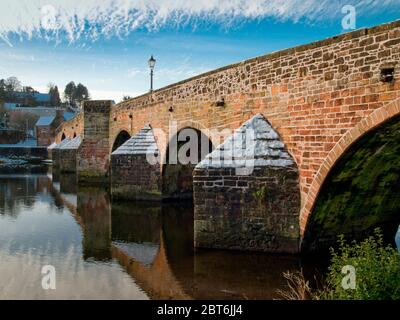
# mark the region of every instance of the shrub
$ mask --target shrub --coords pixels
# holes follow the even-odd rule
[[[379,229],[376,229],[374,235],[359,243],[353,241],[350,245],[346,243],[343,236],[340,237],[338,251],[331,249],[331,264],[328,271],[326,287],[315,295],[314,298],[319,299],[361,300],[395,300],[400,299],[400,255],[398,251],[390,246],[383,245],[383,238]],[[355,289],[344,289],[342,286],[342,281],[345,276],[342,272],[342,268],[347,265],[354,266],[356,275],[355,282]]]

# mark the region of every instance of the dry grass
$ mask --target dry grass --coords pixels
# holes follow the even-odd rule
[[[308,300],[312,298],[312,291],[308,281],[304,277],[302,271],[296,271],[294,274],[288,271],[283,273],[284,278],[287,280],[287,284],[288,288],[285,290],[276,290],[283,300]]]

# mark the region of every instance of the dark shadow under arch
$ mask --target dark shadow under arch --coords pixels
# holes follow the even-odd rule
[[[302,245],[303,251],[324,251],[337,243],[338,236],[342,234],[349,240],[360,240],[372,234],[376,227],[381,228],[386,242],[393,244],[400,220],[400,117],[399,115],[367,133],[354,143],[338,161],[329,174],[323,184],[308,222]]]
[[[214,149],[211,140],[203,133],[197,129],[187,127],[180,130],[170,141],[167,148],[162,171],[162,192],[163,198],[167,198],[192,199],[193,195],[193,171],[196,165],[209,153]],[[179,160],[177,155],[184,145],[188,149],[186,154],[189,158],[193,150],[197,151],[195,163],[182,164]],[[192,140],[189,136],[183,141],[179,141],[179,137],[190,131],[193,132],[197,137],[196,141]],[[177,141],[176,150],[172,147],[171,141]],[[173,159],[177,159],[176,163],[174,163]]]
[[[112,147],[112,152],[116,150],[117,149],[128,140],[130,139],[130,136],[128,132],[124,130],[121,130],[115,139],[115,140]]]
[[[64,134],[63,132],[61,139],[61,141],[65,140],[66,138],[65,132]]]

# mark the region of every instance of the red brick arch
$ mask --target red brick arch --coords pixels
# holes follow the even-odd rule
[[[129,134],[129,136],[132,136],[132,134],[129,129],[125,128],[126,127],[121,127],[113,136],[110,140],[110,153],[111,155],[111,151],[115,142],[117,138],[120,134],[120,133],[125,132]]]
[[[214,148],[216,145],[216,141],[213,141],[212,137],[209,134],[209,129],[198,121],[190,120],[185,120],[181,121],[176,121],[176,133],[179,133],[183,129],[187,128],[191,128],[195,129],[199,131],[203,134],[208,137],[213,144]],[[166,126],[161,128],[166,136],[164,137],[167,139],[162,139],[162,137],[157,134],[157,131],[154,132],[156,141],[157,141],[158,147],[160,151],[161,159],[163,159],[162,164],[164,161],[166,152],[169,144],[172,137],[169,137],[168,126]],[[154,130],[158,128],[150,123],[150,125]]]
[[[300,232],[302,238],[304,236],[308,221],[317,199],[321,188],[326,178],[331,170],[344,153],[357,141],[365,134],[395,116],[400,114],[400,98],[377,109],[368,116],[360,121],[357,125],[345,133],[328,154],[315,176],[311,185],[303,206],[300,213]]]
[[[213,143],[214,147],[219,143],[217,141],[213,141],[214,139],[214,137],[210,135],[210,131],[208,130],[211,128],[208,128],[200,123],[201,122],[191,120],[187,120],[185,121],[178,122],[177,132],[181,131],[183,129],[187,128],[191,128],[195,129],[199,131],[203,134],[208,137],[211,142]]]

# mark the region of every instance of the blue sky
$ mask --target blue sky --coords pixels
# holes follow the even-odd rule
[[[356,1],[290,0],[285,1],[271,0],[207,0],[174,0],[87,0],[83,1],[71,0],[22,0],[16,1],[0,0],[0,79],[16,75],[24,84],[43,91],[49,82],[57,84],[62,91],[68,81],[81,82],[87,86],[93,99],[114,99],[117,103],[124,94],[134,96],[149,91],[149,78],[147,60],[152,53],[157,60],[155,72],[155,89],[212,69],[267,53],[325,38],[352,30],[344,30],[341,22],[345,15],[341,11],[344,4],[352,4],[356,9],[356,29],[400,19],[400,0],[385,0],[381,1],[363,0]]]

